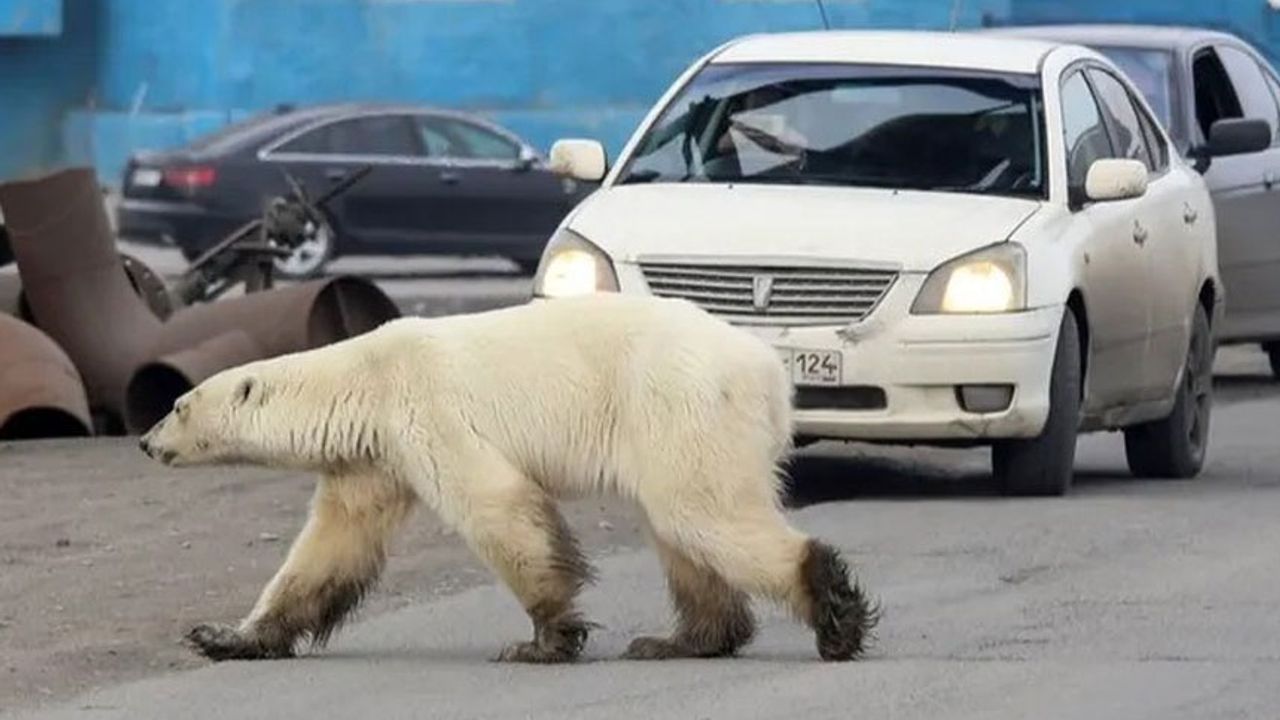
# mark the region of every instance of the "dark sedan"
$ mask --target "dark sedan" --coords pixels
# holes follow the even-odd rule
[[[300,180],[313,197],[365,165],[373,171],[328,205],[328,227],[319,227],[293,255],[277,262],[277,271],[288,278],[318,275],[327,262],[340,255],[394,254],[496,255],[508,257],[528,273],[534,269],[549,237],[562,218],[592,187],[554,175],[528,143],[501,127],[466,114],[414,106],[330,105],[264,114],[230,126],[174,151],[135,154],[126,165],[117,217],[119,235],[130,240],[176,245],[190,260],[243,223],[259,216],[267,198],[288,193],[284,170]]]
[[[1213,195],[1217,227],[1220,269],[1225,287],[1226,311],[1224,321],[1214,332],[1222,343],[1261,343],[1270,356],[1273,372],[1280,378],[1280,78],[1270,63],[1249,44],[1230,34],[1193,28],[1114,25],[1068,25],[1060,26],[1030,26],[992,31],[1087,45],[1107,56],[1127,73],[1160,117],[1183,155],[1195,161]]]

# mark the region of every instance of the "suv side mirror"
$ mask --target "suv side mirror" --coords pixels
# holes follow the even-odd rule
[[[607,166],[607,154],[602,144],[597,141],[584,139],[565,139],[557,141],[551,148],[549,164],[552,172],[587,182],[598,182],[605,177]]]
[[[1146,193],[1149,172],[1145,164],[1138,160],[1109,158],[1095,160],[1090,166],[1086,176],[1085,189],[1085,196],[1088,200],[1098,202],[1130,199],[1140,197]]]
[[[1272,134],[1270,125],[1266,120],[1255,118],[1234,118],[1216,120],[1210,128],[1208,148],[1210,157],[1220,157],[1258,152],[1268,149],[1272,142]]]

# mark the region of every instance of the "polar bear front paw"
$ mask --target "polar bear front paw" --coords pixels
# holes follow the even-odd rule
[[[573,614],[552,623],[542,624],[537,627],[535,641],[513,643],[504,648],[495,660],[499,662],[543,663],[564,663],[574,661],[583,650],[590,630],[596,624],[587,622]]]
[[[198,653],[214,661],[268,659],[292,657],[293,653],[291,648],[274,647],[247,635],[228,625],[207,623],[198,625],[188,632],[185,639]]]

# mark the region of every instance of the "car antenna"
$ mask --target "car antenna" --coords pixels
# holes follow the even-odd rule
[[[963,0],[953,0],[950,21],[949,32],[955,32],[963,2]]]
[[[816,4],[817,4],[824,27],[825,30],[830,30],[830,24],[823,0],[816,0]]]

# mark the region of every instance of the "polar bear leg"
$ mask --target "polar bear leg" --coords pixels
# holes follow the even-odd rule
[[[728,491],[722,495],[667,493],[640,498],[657,534],[685,555],[697,566],[713,569],[728,585],[749,594],[765,597],[782,603],[816,632],[819,655],[826,660],[848,660],[863,653],[869,634],[879,616],[857,583],[851,583],[846,563],[833,548],[790,527],[772,499],[750,489],[765,485],[741,484],[736,486],[720,477],[718,487]],[[683,487],[704,489],[718,486],[689,480]]]
[[[517,597],[533,622],[534,638],[530,641],[513,643],[502,650],[495,660],[510,662],[549,663],[573,661],[581,652],[591,626],[578,612],[574,603],[583,586],[594,578],[593,571],[554,502],[544,489],[511,465],[497,452],[486,448],[457,463],[450,463],[442,469],[453,478],[439,484],[441,518],[454,526],[473,551],[492,569]]]
[[[186,636],[199,652],[215,660],[291,657],[297,640],[308,636],[315,646],[322,646],[376,581],[384,565],[390,538],[415,507],[418,498],[411,488],[377,474],[327,475],[321,479],[312,501],[308,521],[293,544],[282,567],[265,588],[251,613],[235,628],[219,625],[199,625]]]
[[[636,660],[665,659],[685,657],[717,657],[730,656],[754,637],[755,624],[747,594],[730,585],[714,570],[695,563],[676,547],[655,534],[653,540],[667,577],[668,587],[677,616],[676,632],[669,638],[639,637],[631,642],[623,657]]]

